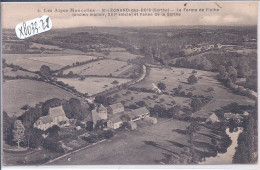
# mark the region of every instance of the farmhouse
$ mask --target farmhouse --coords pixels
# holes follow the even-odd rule
[[[114,129],[116,129],[120,127],[123,123],[121,119],[119,119],[121,118],[117,116],[115,117],[114,117],[108,120],[107,125],[107,127]]]
[[[128,117],[129,115],[130,121],[137,121],[138,119],[138,118],[132,111],[128,111],[127,113]]]
[[[135,119],[138,120],[146,117],[149,116],[149,111],[146,107],[142,107],[134,110],[132,110],[132,112],[137,118]]]
[[[100,118],[104,120],[107,120],[107,111],[106,107],[105,107],[101,104],[97,106],[96,111]]]
[[[84,121],[89,125],[87,126],[93,126],[91,127],[87,127],[91,129],[95,128],[96,125],[98,121],[102,120],[102,119],[99,115],[96,110],[92,110],[91,112]],[[93,122],[91,124],[88,122]]]
[[[50,108],[49,110],[49,114],[47,116],[43,116],[38,119],[34,124],[34,127],[43,130],[45,130],[53,126],[53,125],[64,126],[70,125],[69,124],[69,119],[67,118],[63,109],[62,106],[58,106],[60,107]]]
[[[124,107],[121,103],[117,103],[115,104],[109,105],[107,109],[108,113],[113,115],[114,114],[119,113],[124,111]]]
[[[62,122],[68,121],[68,118],[67,118],[63,109],[62,106],[58,106],[60,107],[50,108],[49,111],[49,115],[52,119],[54,123],[54,124],[58,125],[58,124],[62,125]]]
[[[51,117],[49,115],[47,116],[43,116],[38,119],[34,124],[34,127],[39,129],[44,130],[48,129],[48,128],[53,126],[54,125]]]

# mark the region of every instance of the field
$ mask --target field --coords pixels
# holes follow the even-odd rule
[[[169,95],[159,95],[152,93],[142,92],[138,92],[127,90],[122,90],[116,94],[118,94],[119,95],[114,95],[116,100],[115,102],[120,102],[124,103],[125,106],[128,106],[134,104],[139,101],[144,101],[147,106],[153,108],[156,104],[168,109],[175,106],[175,105],[179,105],[183,107],[185,106],[189,108],[190,100],[189,98],[179,97],[173,97]]]
[[[135,65],[130,64],[126,62],[114,60],[99,60],[101,61],[92,62],[84,65],[71,68],[64,71],[64,74],[68,74],[71,71],[76,74],[81,75],[91,75],[108,76],[110,75],[118,77],[127,77],[129,73],[131,73],[134,66]]]
[[[46,101],[47,100],[53,98],[68,99],[75,96],[55,86],[42,82],[30,80],[8,80],[4,82],[3,83],[3,111],[7,112],[9,116],[20,116],[24,111],[20,108],[26,104],[30,106],[35,106],[37,103]]]
[[[162,68],[151,68],[150,74],[144,81],[140,83],[135,85],[135,87],[141,87],[149,89],[152,89],[152,83],[156,83],[161,82],[165,83],[166,87],[165,91],[170,93],[173,92],[173,88],[177,88],[180,84],[187,95],[188,92],[190,92],[194,95],[212,96],[213,97],[212,101],[205,106],[195,115],[201,117],[208,117],[209,114],[217,109],[218,109],[231,103],[235,102],[242,105],[254,105],[254,101],[244,96],[234,94],[229,90],[218,82],[215,78],[216,73],[204,71],[197,70],[196,77],[198,77],[198,83],[191,85],[187,83],[187,79],[192,73],[192,69],[178,68],[173,68],[169,69],[165,68],[161,69]],[[213,92],[209,90],[210,87],[213,88]]]
[[[129,79],[117,79],[113,78],[97,77],[88,77],[90,78],[85,78],[85,80],[80,80],[77,78],[58,78],[58,81],[61,81],[65,83],[65,84],[69,84],[71,86],[75,87],[76,90],[82,93],[88,93],[90,96],[95,94],[109,89],[117,86],[118,85],[125,83],[126,83],[131,80]],[[113,85],[112,82],[116,80],[118,83],[116,86],[115,82]]]
[[[28,70],[33,71],[39,71],[41,66],[45,65],[49,66],[51,70],[57,70],[67,65],[71,65],[76,62],[88,61],[96,58],[97,57],[82,55],[70,55],[52,54],[4,54],[3,57],[7,62],[9,64],[13,64],[18,65]]]
[[[124,61],[128,61],[133,60],[139,57],[143,57],[141,56],[140,56],[128,53],[129,52],[115,52],[111,51],[107,57],[106,55],[106,58],[119,60]]]
[[[34,73],[29,72],[20,70],[15,71],[11,68],[9,67],[7,67],[3,69],[3,74],[6,76],[16,77],[17,76],[25,76],[34,77],[38,77],[38,75]]]
[[[49,50],[62,50],[62,48],[55,46],[51,45],[47,45],[36,43],[32,43],[32,45],[30,45],[30,48],[34,48],[38,49],[43,48],[46,50],[46,49]]]
[[[186,126],[188,126],[187,122],[172,119],[170,120],[160,119],[158,124],[154,125],[148,125],[149,123],[143,121],[139,121],[137,130],[133,131],[123,131],[120,133],[110,141],[106,141],[95,146],[79,151],[68,156],[72,157],[70,162],[67,161],[67,157],[58,160],[51,163],[51,164],[60,165],[68,164],[75,165],[96,165],[113,164],[111,165],[122,164],[126,165],[129,164],[158,164],[158,160],[159,161],[170,155],[178,154],[183,146],[188,146],[189,137],[186,135],[178,133],[173,130],[180,129],[185,130]],[[212,135],[211,132],[207,129],[203,127],[200,132],[203,133],[201,134],[196,133],[194,137],[195,141],[199,142],[201,141],[205,144],[210,143],[211,138],[204,135],[203,134]],[[196,146],[195,149],[207,152],[209,148],[201,146]],[[148,142],[152,142],[156,145],[149,145]]]
[[[39,56],[35,57],[27,58],[29,60],[33,60],[45,63],[48,63],[55,64],[64,66],[71,65],[73,64],[71,63],[82,62],[93,60],[97,58],[93,56],[81,55],[65,55],[57,56],[49,55],[47,56],[43,56],[45,57]]]

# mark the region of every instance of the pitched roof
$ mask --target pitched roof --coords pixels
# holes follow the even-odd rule
[[[128,116],[132,119],[136,118],[136,116],[133,112],[129,111],[128,113],[127,111]]]
[[[98,114],[96,110],[92,110],[90,116],[90,121],[94,122],[95,124],[98,120],[102,120]]]
[[[115,117],[111,117],[113,118],[109,119],[112,123],[115,123],[122,122],[121,118],[117,116]]]
[[[146,107],[142,107],[134,110],[131,111],[133,112],[135,116],[140,116],[140,115],[149,113],[148,109]]]
[[[97,112],[106,111],[107,111],[106,107],[105,107],[101,104],[97,106]]]
[[[43,123],[42,124],[52,123],[50,122],[52,122],[52,118],[48,115],[47,116],[43,116],[38,119],[39,120]]]
[[[64,111],[62,107],[63,106],[58,106],[60,107],[49,108],[49,113],[50,117],[54,118],[55,117],[62,116],[66,116]]]
[[[215,121],[219,121],[218,117],[217,117],[214,113],[210,115],[209,118],[210,120]]]
[[[116,103],[108,106],[112,109],[124,108],[125,107],[121,104],[123,103]]]

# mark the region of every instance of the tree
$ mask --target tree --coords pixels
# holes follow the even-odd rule
[[[30,106],[27,104],[23,106],[20,108],[23,110],[28,110]]]
[[[233,157],[233,159],[232,163],[246,164],[250,162],[248,162],[248,158],[247,151],[246,153],[247,148],[244,141],[242,141],[238,146],[236,149],[236,151]]]
[[[9,117],[7,113],[4,110],[3,113],[3,139],[7,142],[5,143],[11,144],[12,138],[12,131],[13,123],[14,123],[13,119]]]
[[[70,105],[72,110],[73,118],[80,119],[82,119],[84,116],[84,114],[82,110],[82,106],[80,100],[76,98],[71,98],[69,101]]]
[[[193,84],[197,83],[198,80],[197,77],[194,76],[194,75],[190,75],[192,76],[189,76],[188,81],[189,84]]]
[[[200,130],[200,124],[196,121],[192,121],[188,127],[186,127],[187,134],[188,134],[190,139],[189,141],[190,145],[189,147],[191,154],[191,162],[195,163],[196,162],[196,158],[194,148],[194,143],[193,145],[194,139],[193,140],[194,136],[194,132],[195,133]]]
[[[43,76],[49,76],[51,72],[50,67],[46,65],[42,65],[40,69],[40,74]]]
[[[202,103],[200,99],[196,98],[192,98],[191,104],[190,105],[192,109],[193,112],[195,112],[199,110],[202,106]]]
[[[117,85],[119,82],[116,80],[115,80],[111,83]]]
[[[247,59],[246,61],[240,61],[238,67],[238,75],[241,77],[246,77],[250,75],[250,70]]]
[[[101,104],[103,104],[105,106],[109,105],[113,102],[112,101],[111,97],[107,97],[104,95],[99,95],[95,97],[95,102]]]
[[[70,119],[73,118],[72,108],[71,107],[69,101],[65,100],[67,101],[63,101],[62,103],[62,107],[65,113],[66,117]]]
[[[20,142],[21,142],[23,141],[25,136],[24,137],[25,128],[22,123],[21,120],[16,120],[14,123],[14,128],[12,132],[13,132],[13,141],[17,142],[18,146],[19,149],[20,146]]]
[[[136,102],[136,106],[137,105],[140,107],[144,107],[146,105],[145,101],[140,101]]]
[[[60,127],[56,125],[55,125],[51,127],[46,130],[47,133],[49,133],[48,137],[49,137],[58,141],[59,139],[59,133],[58,132],[60,131]]]
[[[237,77],[237,71],[233,66],[229,66],[228,70],[228,74],[229,78],[233,81],[231,82],[235,82]]]
[[[30,129],[26,129],[25,132],[25,139],[27,143],[29,149],[30,148],[37,148],[42,146],[44,141],[44,139],[42,135],[43,133],[43,131],[39,129],[35,128],[28,128]]]
[[[25,111],[21,117],[22,122],[26,129],[27,128],[33,128],[33,125],[34,123],[38,118],[42,116],[42,111],[39,104],[38,103],[35,107],[31,107],[26,111]]]
[[[164,83],[160,82],[157,84],[157,87],[161,90],[165,90],[166,89],[166,85]]]
[[[44,102],[42,106],[42,111],[43,115],[48,115],[49,109],[50,108],[61,106],[61,100],[58,98],[54,98],[50,99]]]

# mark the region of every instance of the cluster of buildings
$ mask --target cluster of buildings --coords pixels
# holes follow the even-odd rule
[[[105,126],[112,129],[116,129],[120,127],[124,123],[122,122],[127,122],[129,121],[134,122],[149,116],[150,115],[149,111],[146,107],[142,107],[137,109],[131,110],[125,110],[125,109],[122,103],[117,103],[107,106],[109,107],[105,107],[101,104],[97,105],[94,110],[93,110],[87,115],[85,119],[80,122],[86,126],[84,127],[91,126],[90,129],[94,129],[97,125],[100,125],[99,122],[102,122],[101,126]],[[72,121],[66,117],[66,115],[61,105],[58,107],[50,108],[49,111],[48,115],[40,117],[34,124],[34,127],[42,130],[46,130],[54,125],[56,125],[60,127],[69,126]]]
[[[230,112],[228,113],[224,113],[223,118],[224,118],[223,120],[227,122],[231,120],[231,119],[235,121],[236,123],[240,123],[244,120],[242,119],[250,114],[249,113],[245,111],[243,114],[238,114],[230,113]],[[215,113],[212,113],[208,118],[206,121],[207,122],[215,123],[216,122],[220,122],[219,118],[218,117]]]
[[[137,109],[131,110],[126,111],[122,103],[117,103],[115,104],[109,105],[107,108],[105,107],[101,104],[96,107],[96,109],[92,110],[91,113],[84,122],[86,121],[90,121],[93,122],[93,127],[95,127],[96,123],[100,120],[101,120],[105,123],[108,128],[116,129],[120,127],[124,123],[122,122],[132,121],[134,122],[143,118],[148,117],[150,113],[146,107],[142,107]]]
[[[48,115],[40,117],[34,124],[34,127],[45,131],[46,130],[54,125],[60,126],[61,127],[68,126],[70,123],[69,119],[67,118],[65,113],[62,107],[63,106],[58,106],[60,107],[49,108],[49,110]]]

